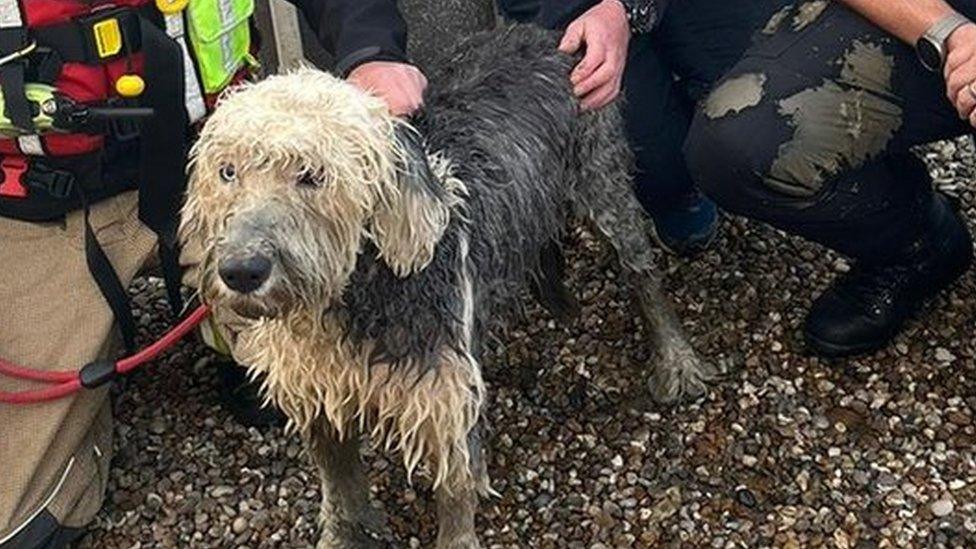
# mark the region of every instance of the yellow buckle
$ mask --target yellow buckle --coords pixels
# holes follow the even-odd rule
[[[156,7],[162,14],[170,15],[178,13],[182,11],[187,7],[189,0],[155,0]]]
[[[95,23],[92,27],[98,57],[104,59],[115,55],[122,51],[123,39],[121,29],[118,19],[113,17]]]

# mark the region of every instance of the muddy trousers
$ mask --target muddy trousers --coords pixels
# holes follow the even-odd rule
[[[926,224],[934,195],[927,169],[909,150],[913,146],[969,133],[973,129],[960,119],[946,98],[943,76],[925,71],[910,48],[838,2],[809,1],[779,12],[768,24],[755,44],[719,83],[697,111],[686,145],[689,169],[703,190],[729,211],[766,222],[819,243],[863,262],[885,262],[905,252],[931,229]],[[976,17],[976,1],[953,2],[954,6],[969,17]]]
[[[112,450],[112,416],[106,387],[58,401],[24,406],[0,405],[0,549],[65,547],[93,518],[103,502]],[[99,357],[114,356],[116,337],[113,316],[85,264],[83,222],[81,212],[69,214],[64,221],[40,224],[20,222],[0,217],[0,263],[3,273],[0,282],[0,357],[34,368],[47,370],[77,368]],[[154,251],[155,236],[137,220],[137,194],[131,192],[103,201],[92,208],[91,221],[101,244],[126,285]],[[36,384],[0,378],[0,390],[15,391],[39,388]]]
[[[779,8],[788,4],[791,0],[683,0],[671,3],[659,26],[652,33],[632,37],[623,83],[623,112],[629,141],[636,160],[635,191],[643,206],[650,212],[667,210],[693,191],[694,183],[685,163],[682,150],[694,111],[695,102],[738,60],[749,45],[753,34]],[[532,21],[539,9],[539,0],[498,0],[499,8],[507,18],[522,21]]]

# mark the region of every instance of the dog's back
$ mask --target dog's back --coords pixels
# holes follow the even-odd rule
[[[417,123],[430,151],[442,153],[453,162],[454,174],[465,183],[469,194],[466,204],[471,255],[488,290],[495,293],[517,291],[527,272],[535,269],[540,247],[561,235],[578,171],[579,137],[598,121],[593,114],[581,114],[569,80],[574,58],[557,50],[560,34],[529,25],[518,25],[482,33],[467,40],[444,68],[432,75],[425,111]],[[513,295],[488,296],[491,301],[506,300]]]
[[[528,277],[537,270],[542,247],[561,238],[578,180],[593,176],[594,148],[613,148],[616,154],[623,139],[615,105],[596,113],[581,114],[569,81],[574,58],[558,51],[559,34],[528,25],[518,25],[481,33],[465,41],[445,65],[432,73],[424,110],[412,121],[425,140],[427,153],[447,160],[452,175],[464,185],[467,195],[425,270],[401,280],[383,270],[371,253],[364,254],[347,296],[347,303],[358,311],[351,325],[353,334],[380,341],[382,349],[396,357],[419,358],[456,339],[458,321],[463,315],[460,303],[473,300],[477,326],[515,305]],[[463,296],[455,275],[460,258],[470,259],[473,296]],[[619,175],[627,157],[614,157],[607,177]]]

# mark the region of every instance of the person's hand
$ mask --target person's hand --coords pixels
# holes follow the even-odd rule
[[[382,61],[371,61],[359,65],[349,73],[347,80],[354,85],[362,90],[375,95],[385,101],[391,113],[397,116],[403,116],[413,114],[423,103],[423,93],[427,86],[427,80],[421,71],[414,66],[406,63]]]
[[[581,98],[582,107],[586,110],[596,109],[607,105],[619,94],[629,45],[630,31],[625,9],[620,0],[604,0],[584,13],[569,25],[559,45],[560,51],[572,55],[585,46],[584,56],[571,73],[570,78],[575,94]]]
[[[944,72],[947,88],[947,97],[957,110],[960,117],[976,127],[976,24],[969,23],[960,27],[950,35],[947,45],[948,52]]]

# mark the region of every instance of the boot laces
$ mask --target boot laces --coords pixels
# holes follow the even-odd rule
[[[914,270],[910,264],[895,264],[893,265],[857,265],[840,281],[837,287],[839,292],[847,299],[859,304],[866,310],[875,315],[879,315],[894,305],[897,299],[910,284]]]

